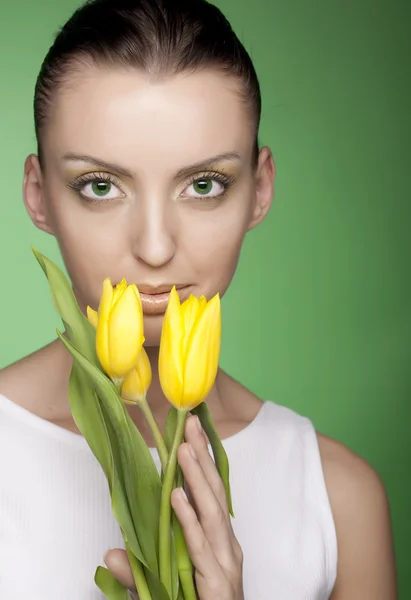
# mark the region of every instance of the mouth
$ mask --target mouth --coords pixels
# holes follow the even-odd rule
[[[142,304],[143,312],[146,315],[160,315],[165,313],[168,303],[171,290],[174,284],[172,285],[165,285],[154,287],[142,285],[141,286],[137,285],[139,291]],[[181,302],[187,299],[190,294],[191,285],[179,285],[175,284]]]

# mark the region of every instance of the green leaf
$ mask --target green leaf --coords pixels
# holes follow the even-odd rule
[[[129,501],[127,497],[121,458],[116,436],[104,403],[99,400],[97,392],[94,392],[98,400],[103,417],[105,421],[110,442],[110,447],[113,458],[113,472],[112,485],[110,486],[111,502],[112,511],[122,531],[124,541],[128,543],[131,552],[136,556],[136,561],[143,557],[143,552],[141,548],[135,523],[133,519]],[[145,564],[144,561],[139,560]]]
[[[181,587],[180,586],[177,598],[177,600],[185,600],[184,597],[183,591]]]
[[[124,491],[125,487],[122,475],[114,461],[113,454],[117,461],[118,453],[115,438],[108,418],[96,391],[92,389],[88,378],[77,362],[73,360],[73,365],[69,383],[71,411],[74,419],[104,471],[107,479],[111,498],[112,510],[125,538],[129,540],[130,547],[136,548],[140,547],[126,496]]]
[[[74,421],[88,443],[92,451],[100,463],[111,487],[112,475],[112,458],[108,442],[107,432],[98,403],[90,392],[88,379],[84,372],[74,362],[69,381],[69,394],[70,406]],[[89,361],[97,366],[99,365],[95,349],[95,329],[79,309],[71,284],[63,272],[50,260],[32,246],[33,252],[49,282],[54,307],[60,315],[66,328],[67,336],[74,345],[81,347],[83,353]]]
[[[74,360],[69,381],[69,395],[70,407],[73,418],[78,428],[86,440],[90,448],[102,467],[108,481],[111,492],[113,477],[113,461],[108,433],[101,410],[98,399],[89,384],[88,378],[84,372]]]
[[[158,576],[159,572],[158,559],[158,534],[161,494],[161,481],[154,461],[143,438],[127,412],[112,382],[97,368],[85,358],[79,350],[75,347],[57,331],[60,338],[73,357],[89,377],[91,385],[95,387],[105,412],[105,420],[112,446],[114,463],[118,468],[118,476],[122,483],[123,491],[128,499],[133,499],[128,503],[133,522],[135,524],[139,547],[134,547],[130,538],[129,544],[132,551],[140,561]]]
[[[182,589],[182,582],[184,581],[186,586],[190,588],[194,585],[194,580],[191,585],[189,585],[188,572],[193,573],[193,565],[189,554],[182,527],[173,509],[172,512],[172,529],[174,541],[176,548],[176,554],[178,563],[177,566],[179,573],[180,586],[176,600],[184,600],[184,593]],[[184,476],[181,468],[177,463],[175,482],[175,488],[180,487],[184,488]],[[191,590],[186,593],[191,594]],[[191,579],[194,575],[190,575]]]
[[[149,571],[144,567],[144,570],[149,588],[152,595],[153,600],[170,600],[169,594],[162,583],[158,577],[155,577],[153,573]]]
[[[184,479],[182,470],[178,462],[177,462],[176,466],[175,483],[174,487],[176,488],[179,487],[184,487]]]
[[[129,600],[130,596],[128,591],[112,574],[108,569],[100,565],[95,572],[94,580],[96,584],[99,588],[105,595],[108,600]]]
[[[80,347],[83,353],[89,361],[98,366],[99,364],[95,348],[95,330],[93,326],[81,311],[78,305],[70,283],[68,279],[58,266],[32,246],[32,250],[36,258],[43,270],[49,282],[53,304],[64,324],[69,339],[76,347]]]
[[[179,564],[177,552],[179,551],[184,553],[185,556],[189,558],[188,550],[181,525],[173,509],[172,508],[171,521],[172,543],[171,559],[172,565],[172,584],[173,600],[177,600],[180,594],[180,587]]]
[[[168,595],[158,576],[158,531],[161,494],[161,481],[152,457],[139,431],[129,416],[112,383],[101,370],[95,348],[95,329],[79,308],[68,278],[53,262],[32,247],[33,252],[49,281],[53,304],[62,319],[65,329],[65,336],[57,331],[61,340],[74,358],[69,385],[70,405],[74,420],[100,464],[106,476],[111,496],[113,513],[120,526],[123,537],[133,555],[143,564],[148,582],[156,600],[169,600]],[[178,574],[173,568],[173,579],[178,578]]]
[[[170,527],[171,535],[171,551],[170,555],[171,561],[171,572],[172,594],[172,600],[177,600],[179,589],[179,575],[177,557],[177,553],[175,540],[175,536],[173,528],[173,515],[174,511],[171,509],[172,516],[171,517],[171,529]]]
[[[203,402],[189,412],[198,415],[201,423],[209,439],[212,449],[216,466],[225,487],[227,502],[230,514],[234,517],[232,506],[231,493],[229,479],[229,464],[226,452],[221,442],[215,429],[210,411],[205,402]]]
[[[143,465],[146,461],[151,463],[153,459],[151,454],[139,431],[132,420],[127,411],[125,411],[126,418],[129,423],[131,438],[135,446],[135,449],[139,456],[140,462],[143,453]],[[178,572],[176,552],[173,538],[171,541],[171,567],[173,591],[173,596],[172,600],[175,600],[177,595],[179,582],[179,576]],[[155,511],[155,539],[159,540],[159,519],[161,503],[161,487],[160,485],[158,497],[155,490],[154,490],[148,494],[152,502],[158,504]],[[161,599],[160,591],[155,591],[152,597]],[[161,583],[161,587],[166,595],[165,598],[169,600],[167,591]]]

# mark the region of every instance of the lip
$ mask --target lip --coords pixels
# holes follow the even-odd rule
[[[168,303],[171,290],[173,286],[171,285],[166,285],[154,287],[141,285],[142,286],[137,285],[140,295],[144,315],[160,315],[165,313]],[[182,302],[187,299],[190,294],[190,285],[176,285],[176,289],[180,298],[181,303]]]

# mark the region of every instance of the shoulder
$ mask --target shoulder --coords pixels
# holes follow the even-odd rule
[[[392,600],[396,598],[396,577],[389,502],[385,488],[379,475],[366,461],[339,442],[317,432],[318,442],[325,481],[336,528],[338,552],[337,580],[331,599],[336,600],[375,600],[379,599]]]
[[[0,370],[0,393],[17,404],[28,410],[41,416],[46,412],[45,406],[49,406],[55,398],[59,377],[63,370],[67,371],[67,367],[63,363],[62,359],[61,342],[56,340]],[[43,384],[47,381],[47,387]]]
[[[26,382],[28,378],[31,385],[32,374],[34,371],[34,365],[30,366],[33,361],[34,354],[20,359],[0,369],[0,393],[7,397],[20,396],[20,390],[26,386]]]

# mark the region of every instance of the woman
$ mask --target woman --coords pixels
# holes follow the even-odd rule
[[[57,238],[80,308],[97,307],[104,277],[136,283],[143,296],[146,345],[154,372],[148,401],[162,432],[169,406],[160,389],[156,368],[162,319],[171,287],[175,284],[183,301],[189,294],[223,295],[234,275],[244,235],[263,221],[272,203],[275,169],[270,149],[257,147],[261,105],[258,81],[249,56],[218,9],[203,0],[94,0],[81,7],[59,33],[42,66],[35,90],[35,120],[39,154],[26,159],[23,189],[25,205],[35,226]],[[196,584],[200,600],[320,600],[393,600],[396,596],[395,570],[388,501],[379,477],[366,462],[332,439],[316,433],[310,421],[281,406],[262,401],[220,369],[207,403],[229,458],[235,518],[230,519],[224,494],[204,435],[196,430],[196,419],[189,416],[178,458],[190,491],[192,506],[174,491],[171,504],[181,522],[195,568]],[[97,599],[102,597],[91,579],[104,551],[111,550],[104,559],[111,572],[131,590],[133,583],[120,536],[110,510],[104,478],[71,417],[68,398],[68,380],[72,360],[58,339],[0,372],[1,455],[10,457],[2,470],[0,499],[4,536],[0,537],[0,593],[9,600]],[[138,408],[127,407],[159,465],[151,434]]]

